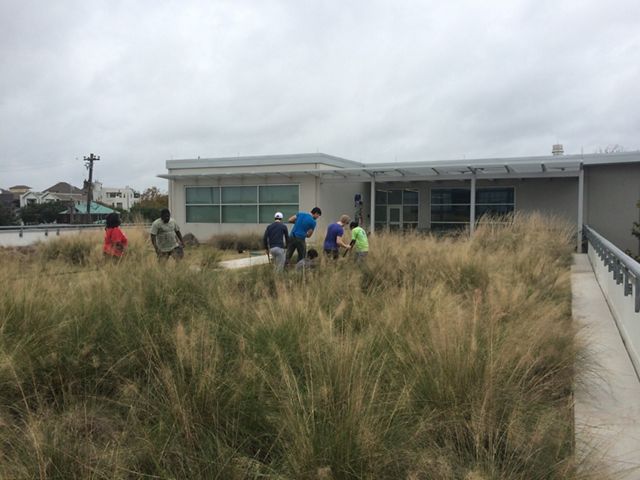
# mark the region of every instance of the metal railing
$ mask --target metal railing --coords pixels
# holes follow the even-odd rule
[[[18,232],[19,237],[23,237],[26,232],[44,232],[44,236],[48,236],[50,232],[52,232],[59,236],[61,231],[92,229],[103,229],[105,225],[97,224],[40,224],[38,225],[29,225],[7,226],[0,226],[0,232]]]
[[[634,309],[636,313],[640,312],[640,264],[630,257],[617,247],[586,224],[584,227],[584,233],[588,241],[604,264],[608,271],[612,273],[613,278],[618,285],[623,285],[624,296],[634,295]]]
[[[103,224],[41,224],[35,225],[0,226],[0,247],[8,247],[27,246],[37,242],[69,235],[79,234],[83,232],[95,232],[103,230],[106,226]],[[148,228],[150,224],[122,224],[123,229],[135,229]]]

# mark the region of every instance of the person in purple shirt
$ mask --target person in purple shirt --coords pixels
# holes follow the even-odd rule
[[[344,234],[344,227],[349,224],[351,218],[347,215],[342,215],[338,221],[329,225],[327,231],[324,242],[323,247],[325,255],[335,260],[339,257],[339,249],[342,247],[348,250],[352,247],[343,241],[342,238]]]
[[[287,246],[286,263],[290,264],[294,251],[297,251],[297,261],[304,259],[306,256],[306,238],[311,237],[316,227],[316,220],[320,217],[322,213],[320,208],[314,207],[310,213],[304,212],[299,212],[295,215],[291,216],[288,221],[294,224],[289,236],[289,241]]]

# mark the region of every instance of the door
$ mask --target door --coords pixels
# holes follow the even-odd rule
[[[402,207],[398,206],[388,206],[388,226],[390,231],[400,230],[402,225]]]

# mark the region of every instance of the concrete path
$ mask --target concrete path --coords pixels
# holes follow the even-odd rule
[[[256,256],[250,256],[246,258],[242,258],[238,259],[223,261],[219,264],[222,268],[231,269],[242,268],[269,263],[267,255],[260,255]]]
[[[581,328],[581,337],[587,346],[588,361],[593,369],[577,382],[575,396],[576,447],[580,458],[591,458],[597,463],[603,463],[616,479],[633,480],[640,479],[640,382],[625,348],[613,317],[586,254],[574,255],[574,264],[572,268],[572,309],[574,319]]]

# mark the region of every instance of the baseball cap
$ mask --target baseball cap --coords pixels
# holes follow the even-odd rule
[[[275,219],[283,219],[283,214],[280,212],[276,212],[274,216]]]

